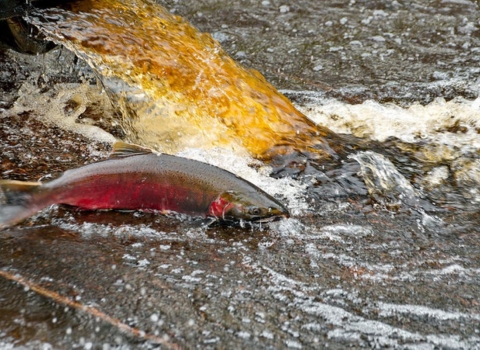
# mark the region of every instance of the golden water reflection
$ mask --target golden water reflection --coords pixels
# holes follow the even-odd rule
[[[334,135],[327,128],[317,126],[309,120],[256,71],[242,67],[226,54],[219,44],[209,34],[201,33],[181,17],[173,15],[156,3],[146,0],[90,0],[74,2],[67,8],[42,10],[34,14],[30,20],[54,41],[65,46],[87,61],[100,75],[114,102],[122,112],[122,124],[129,141],[146,145],[169,152],[175,152],[187,147],[227,147],[241,153],[246,149],[251,156],[267,159],[276,154],[290,152],[294,149],[302,151],[311,151],[321,158],[329,158],[333,153],[324,140]]]

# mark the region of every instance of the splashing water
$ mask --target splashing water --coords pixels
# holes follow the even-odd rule
[[[351,134],[363,139],[368,147],[375,148],[375,152],[368,151],[348,156],[360,162],[366,184],[371,195],[382,201],[389,197],[402,197],[403,202],[415,203],[413,198],[425,196],[435,203],[476,210],[480,199],[480,176],[478,156],[480,149],[479,131],[480,127],[480,98],[469,100],[459,97],[449,101],[439,98],[428,104],[414,103],[406,108],[391,104],[384,104],[369,100],[361,104],[351,105],[330,99],[320,98],[316,96],[313,100],[297,107],[315,122],[324,124],[335,132]]]
[[[322,100],[302,105],[298,107],[315,122],[327,126],[332,130],[339,133],[351,134],[362,138],[384,142],[391,138],[397,138],[407,145],[402,146],[406,151],[415,152],[416,157],[425,162],[439,163],[443,161],[450,161],[462,155],[477,152],[480,148],[478,133],[480,129],[480,98],[470,101],[459,97],[449,101],[439,98],[426,105],[415,103],[408,107],[401,107],[394,104],[382,104],[378,102],[369,100],[361,104],[350,105],[334,100]],[[415,143],[421,143],[422,147],[414,147]]]
[[[370,194],[374,198],[380,201],[388,200],[392,205],[397,201],[414,202],[417,196],[415,189],[412,186],[387,158],[374,152],[369,151],[358,153],[349,157],[354,159],[360,163],[362,176]]]
[[[293,148],[312,151],[320,157],[329,158],[333,152],[322,138],[332,134],[328,129],[314,125],[256,71],[244,69],[227,56],[218,43],[208,34],[202,34],[182,19],[171,14],[159,5],[147,0],[123,1],[104,0],[75,2],[69,11],[60,9],[38,10],[27,19],[52,40],[67,47],[89,63],[100,75],[104,85],[121,111],[123,118],[121,122],[129,141],[150,146],[171,154],[188,147],[210,148],[218,145],[242,153],[246,150],[254,157],[267,158],[277,153],[290,152]]]

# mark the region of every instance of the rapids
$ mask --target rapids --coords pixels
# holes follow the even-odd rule
[[[0,348],[79,348],[88,349],[173,348],[356,348],[463,349],[480,347],[480,256],[478,207],[480,203],[480,68],[480,26],[477,2],[467,0],[389,1],[340,0],[329,2],[302,0],[296,2],[212,0],[197,2],[162,1],[161,6],[149,1],[89,1],[31,12],[24,18],[61,46],[39,56],[22,55],[1,45],[0,96],[1,178],[24,180],[49,179],[68,169],[107,157],[111,140],[118,138],[145,144],[163,151],[199,160],[227,169],[257,185],[287,205],[293,217],[257,227],[204,227],[184,216],[169,217],[137,212],[84,212],[53,206],[20,225],[0,232]]]

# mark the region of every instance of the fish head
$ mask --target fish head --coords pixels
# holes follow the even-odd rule
[[[282,217],[289,217],[289,212],[282,204],[268,194],[255,191],[248,193],[240,193],[233,191],[227,191],[222,193],[210,204],[209,211],[209,215],[214,217],[223,221],[240,221],[242,220],[256,222],[268,222],[273,221]]]

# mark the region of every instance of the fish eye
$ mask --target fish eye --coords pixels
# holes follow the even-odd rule
[[[252,215],[260,215],[262,212],[261,208],[257,207],[250,207],[248,211],[249,214]]]

